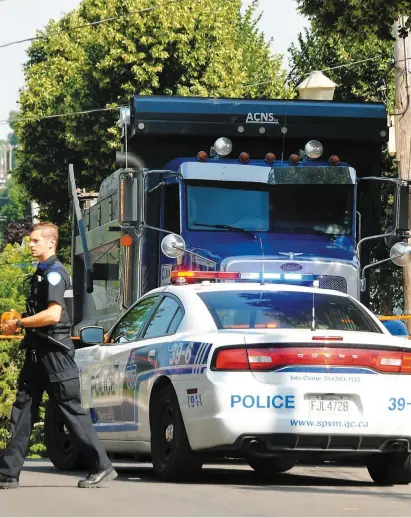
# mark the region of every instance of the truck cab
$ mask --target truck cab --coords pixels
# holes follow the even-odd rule
[[[369,262],[369,249],[365,246],[359,251],[358,244],[362,237],[380,233],[380,183],[367,180],[381,176],[382,147],[388,142],[387,116],[385,106],[377,103],[342,103],[327,101],[213,99],[135,95],[122,120],[124,143],[120,161],[121,168],[106,177],[97,194],[82,210],[85,232],[83,238],[76,229],[73,234],[73,289],[78,301],[74,309],[75,333],[84,325],[100,325],[108,330],[120,312],[149,290],[172,283],[198,282],[216,271],[220,282],[245,282],[286,283],[332,289],[360,298],[360,265]],[[182,237],[183,247],[178,257],[170,257],[161,246],[165,237],[170,234]],[[92,265],[93,291],[88,294],[84,287],[84,245],[86,241]],[[361,297],[366,304],[367,292]]]

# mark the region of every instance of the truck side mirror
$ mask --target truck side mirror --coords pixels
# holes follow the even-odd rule
[[[127,223],[125,224],[135,223],[138,219],[138,179],[133,172],[124,171],[119,174],[119,220],[121,224]]]
[[[409,231],[409,188],[408,184],[400,184],[397,188],[394,203],[394,221],[396,221],[396,226],[398,231]]]
[[[398,266],[404,267],[411,263],[411,246],[406,242],[402,241],[397,243],[391,248],[390,253],[390,258],[392,262]]]
[[[170,258],[177,258],[183,255],[185,251],[185,243],[184,239],[180,236],[176,234],[170,234],[163,238],[161,245],[161,249],[164,255]]]
[[[396,243],[403,241],[403,237],[400,236],[395,233],[392,234],[388,236],[385,236],[384,241],[385,243],[388,248],[392,248]],[[393,232],[394,228],[393,225],[387,225],[386,232],[387,234]]]

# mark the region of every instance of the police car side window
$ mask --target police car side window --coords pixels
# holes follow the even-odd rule
[[[142,300],[127,313],[124,316],[117,325],[110,337],[112,342],[117,343],[126,343],[136,341],[140,332],[150,315],[155,305],[159,301],[159,296],[154,296]]]
[[[147,328],[142,338],[145,339],[168,335],[175,333],[183,315],[183,311],[177,301],[173,298],[166,296],[158,307],[153,315]]]

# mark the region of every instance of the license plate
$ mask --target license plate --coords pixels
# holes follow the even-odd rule
[[[318,396],[311,396],[309,400],[309,404],[310,412],[330,413],[334,413],[339,414],[349,413],[350,409],[350,398],[345,396],[332,396],[320,395]]]

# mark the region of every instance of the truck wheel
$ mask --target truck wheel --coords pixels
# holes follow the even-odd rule
[[[266,457],[268,458],[251,458],[247,459],[248,463],[253,470],[260,474],[267,475],[285,472],[291,470],[296,464],[298,460],[284,457],[272,458]]]
[[[381,454],[370,459],[367,464],[368,471],[373,481],[379,485],[406,485],[411,483],[411,455],[407,453],[394,453],[392,454]]]
[[[200,473],[202,465],[201,457],[190,448],[176,393],[171,385],[167,385],[153,396],[150,414],[151,440],[151,445],[152,461],[155,474],[157,478],[163,481],[179,481],[191,479]]]
[[[62,416],[55,401],[50,399],[47,405],[44,425],[45,443],[50,460],[55,467],[60,470],[73,470],[85,468],[82,462],[79,450],[74,441],[72,436],[65,426]]]

